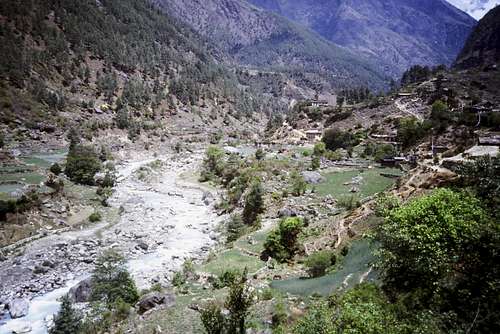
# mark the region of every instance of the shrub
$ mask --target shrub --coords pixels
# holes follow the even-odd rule
[[[289,217],[281,220],[278,228],[270,232],[264,244],[264,256],[271,257],[278,261],[283,262],[287,261],[293,258],[298,249],[297,241],[298,239],[298,235],[302,232],[303,226],[303,219],[296,217]]]
[[[448,126],[451,120],[451,116],[447,104],[440,100],[436,100],[433,104],[430,118],[432,126],[435,131],[440,132],[445,131]]]
[[[62,299],[61,307],[58,313],[54,319],[54,326],[50,329],[49,334],[58,334],[79,333],[82,325],[82,318],[80,314],[73,308],[72,303],[68,295],[65,295]]]
[[[209,146],[205,154],[205,157],[203,161],[201,174],[200,179],[201,182],[205,182],[210,180],[214,180],[215,178],[223,175],[224,167],[224,152],[219,148],[215,146]]]
[[[319,157],[315,156],[315,158],[314,156],[311,162],[311,168],[312,170],[316,170],[320,168],[321,166],[321,162]]]
[[[181,271],[176,271],[178,272],[175,272],[173,277],[172,280],[172,285],[175,287],[179,287],[183,285],[187,282],[187,278],[185,274]]]
[[[52,164],[50,168],[50,172],[51,172],[55,175],[59,175],[62,171],[62,170],[59,164],[57,163],[53,163],[55,164]]]
[[[69,151],[66,164],[65,173],[73,182],[88,185],[95,185],[94,177],[101,169],[101,161],[93,148],[81,145],[76,145]]]
[[[216,280],[214,280],[212,284],[213,284],[214,288],[219,289],[230,286],[236,282],[241,276],[241,272],[239,270],[233,269],[228,269],[223,272],[223,274],[218,276]]]
[[[245,322],[251,306],[253,302],[253,293],[249,285],[247,285],[247,270],[245,269],[244,273],[231,285],[228,297],[225,302],[225,307],[229,312],[229,316],[227,320],[227,332],[237,334],[245,334],[246,330],[246,326]]]
[[[314,155],[318,157],[319,157],[323,156],[326,152],[326,146],[324,142],[319,142],[314,145],[313,154]]]
[[[272,319],[272,324],[273,334],[283,332],[283,327],[285,324],[287,320],[287,314],[286,310],[285,305],[282,299],[280,299],[282,298],[278,299],[274,305],[274,309],[273,311],[271,321]]]
[[[264,211],[264,207],[263,190],[260,180],[255,180],[253,183],[249,192],[245,198],[245,204],[242,215],[243,221],[246,225],[252,225],[256,222],[259,215]]]
[[[255,154],[255,158],[260,161],[264,159],[266,154],[265,151],[260,148],[256,150]]]
[[[224,329],[225,319],[220,306],[214,302],[210,302],[201,312],[201,320],[207,334],[222,334]]]
[[[324,251],[320,251],[313,254],[309,256],[306,260],[305,264],[309,273],[311,277],[319,277],[325,275],[327,269],[334,265],[336,261],[336,255],[331,251],[326,250]]]
[[[300,196],[304,194],[307,188],[307,184],[302,175],[298,172],[294,170],[291,174],[290,178],[291,178],[292,187],[291,191],[294,196]]]
[[[136,286],[126,267],[124,257],[120,254],[113,250],[107,250],[97,259],[91,280],[92,289],[91,300],[93,301],[106,303],[111,308],[119,299],[128,304],[133,304],[138,300],[139,296]]]
[[[240,215],[233,215],[228,222],[226,230],[227,240],[228,243],[233,242],[240,238],[244,233],[246,226],[243,222],[243,221]]]
[[[361,202],[360,201],[359,196],[355,195],[345,195],[347,196],[343,196],[338,199],[338,205],[346,209],[347,210],[352,210],[357,208],[361,206]]]
[[[101,221],[102,217],[101,213],[97,211],[93,212],[89,217],[89,221],[93,223],[96,222]]]

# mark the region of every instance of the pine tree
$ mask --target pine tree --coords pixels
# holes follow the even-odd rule
[[[259,214],[263,212],[264,209],[263,190],[262,186],[259,180],[256,180],[253,184],[248,194],[245,199],[245,204],[243,212],[243,219],[245,224],[250,225],[254,224],[257,220]]]
[[[79,333],[81,326],[81,317],[79,313],[72,307],[72,303],[69,297],[67,295],[62,298],[61,308],[54,320],[54,327],[50,330],[50,334],[75,334]]]

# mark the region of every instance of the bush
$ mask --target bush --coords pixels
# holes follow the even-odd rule
[[[309,256],[306,260],[305,264],[309,273],[311,277],[319,277],[325,275],[327,269],[336,263],[336,258],[335,254],[331,251],[326,250],[324,251],[320,251],[313,254]]]
[[[338,199],[338,205],[346,209],[347,210],[352,210],[357,208],[361,206],[361,203],[358,195],[347,195],[339,198]]]
[[[212,180],[212,181],[217,177],[222,177],[224,170],[224,151],[216,146],[209,146],[206,152],[204,160],[202,165],[202,169],[200,177],[200,181],[204,182]]]
[[[76,145],[69,151],[66,164],[65,173],[73,182],[88,185],[95,185],[94,177],[101,169],[101,161],[93,148],[81,145]]]
[[[255,154],[255,158],[260,161],[264,159],[266,154],[265,151],[260,148],[256,150]]]
[[[219,289],[230,286],[236,282],[241,276],[241,272],[239,270],[233,269],[228,269],[223,272],[223,274],[218,276],[217,279],[212,282],[214,288]]]
[[[178,272],[175,272],[173,277],[172,280],[172,285],[175,287],[179,287],[183,285],[187,282],[187,278],[185,274],[181,271],[176,271]]]
[[[259,215],[264,211],[264,207],[263,190],[260,180],[255,180],[253,183],[249,192],[245,198],[245,204],[242,215],[243,221],[246,225],[252,225],[256,222]]]
[[[96,222],[101,221],[102,217],[101,213],[97,211],[96,211],[89,216],[89,221],[93,223]]]
[[[313,154],[315,156],[319,157],[323,156],[326,152],[326,146],[324,142],[319,142],[314,145]]]
[[[313,157],[313,158],[311,162],[311,169],[314,170],[318,170],[321,166],[321,162],[319,157],[317,156]]]
[[[53,163],[55,164],[52,164],[50,168],[50,172],[54,174],[55,175],[59,175],[62,171],[62,169],[58,163]]]
[[[113,250],[107,250],[97,259],[91,280],[92,289],[91,300],[98,302],[104,302],[108,307],[112,308],[119,299],[124,302],[130,304],[135,304],[139,298],[139,294],[136,287],[135,283],[127,270],[125,260],[123,256]]]
[[[226,232],[227,238],[227,242],[230,243],[235,241],[241,237],[244,234],[246,227],[240,215],[233,215],[230,219],[227,224]]]
[[[62,299],[61,307],[58,313],[54,318],[54,326],[50,329],[49,334],[58,334],[79,333],[82,326],[82,318],[80,314],[73,308],[72,303],[68,295],[65,295]]]
[[[214,302],[210,302],[201,312],[201,320],[207,334],[222,334],[224,329],[225,319],[220,306]]]
[[[302,175],[298,172],[294,170],[291,174],[290,178],[291,178],[292,187],[291,191],[294,196],[300,196],[304,194],[307,189],[307,184]]]
[[[278,228],[270,232],[264,244],[264,257],[271,257],[280,262],[286,262],[294,257],[298,249],[298,235],[303,231],[303,219],[296,217],[289,217],[281,220]]]

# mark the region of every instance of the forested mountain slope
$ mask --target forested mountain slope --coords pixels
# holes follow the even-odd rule
[[[43,128],[52,131],[76,122],[83,126],[102,127],[111,127],[120,123],[120,127],[133,127],[130,131],[136,133],[149,122],[166,119],[182,108],[199,114],[210,113],[212,119],[229,114],[238,116],[261,110],[255,105],[256,97],[245,91],[232,72],[216,62],[208,48],[191,29],[162,12],[145,0],[57,1],[4,0],[0,4],[0,71],[1,86],[0,97],[2,101],[0,115],[4,125],[23,124],[30,128]],[[93,119],[92,124],[84,123]]]
[[[253,6],[243,0],[226,0],[222,1],[210,0],[154,0],[154,2],[160,4],[165,10],[192,27],[223,51],[234,63],[262,70],[268,71],[287,72],[291,78],[306,77],[297,83],[311,86],[317,83],[335,88],[362,85],[374,88],[382,88],[386,83],[384,77],[375,69],[374,65],[346,49],[325,40],[315,33],[284,18]]]

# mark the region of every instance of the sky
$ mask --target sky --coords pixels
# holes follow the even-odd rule
[[[489,10],[493,8],[497,5],[500,5],[500,0],[446,0],[449,2],[458,8],[459,8],[468,13],[473,17],[478,20],[482,18]]]

